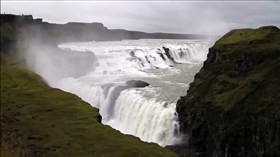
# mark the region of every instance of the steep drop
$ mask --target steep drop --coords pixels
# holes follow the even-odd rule
[[[227,156],[242,157],[274,157],[280,155],[280,103],[280,92],[279,88],[280,84],[280,30],[276,27],[271,26],[254,29],[248,29],[232,30],[216,42],[214,46],[209,49],[209,53],[205,62],[201,70],[195,76],[195,80],[191,84],[186,96],[180,98],[177,104],[177,111],[179,115],[180,126],[180,130],[189,136],[189,140],[184,142],[189,143],[189,147],[194,149],[203,156],[207,156],[223,157]]]
[[[65,69],[51,69],[51,73],[57,70],[58,75],[70,71],[78,72],[80,67],[86,67],[82,70],[86,72],[81,75],[66,75],[62,78],[52,77],[52,86],[76,94],[94,107],[98,108],[101,115],[103,124],[109,125],[125,134],[130,134],[138,137],[144,141],[157,143],[163,146],[175,144],[180,142],[181,136],[179,133],[179,127],[177,114],[175,110],[175,98],[181,94],[174,89],[171,91],[169,85],[180,88],[187,86],[189,82],[181,82],[173,78],[182,72],[182,68],[187,72],[194,67],[199,66],[202,61],[206,58],[207,50],[207,41],[189,41],[147,40],[138,40],[134,41],[106,42],[71,43],[59,45],[66,57],[68,53],[86,56],[89,67],[81,66],[85,64],[81,58],[78,63],[76,68],[60,71]],[[151,85],[142,88],[128,87],[127,81],[140,79],[147,82]],[[164,85],[166,90],[174,93],[173,99],[161,99],[157,90],[162,88]],[[43,77],[48,81],[49,76],[44,77],[47,73],[48,69],[44,67]],[[63,64],[67,66],[73,61],[66,60]],[[193,70],[190,74],[191,81],[194,74]],[[172,79],[163,80],[167,76],[171,77]]]

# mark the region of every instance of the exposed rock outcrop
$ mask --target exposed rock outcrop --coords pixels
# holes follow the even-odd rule
[[[127,88],[133,88],[131,87],[138,88],[142,88],[150,85],[149,84],[149,83],[139,80],[131,80],[126,82]]]
[[[177,64],[177,63],[174,58],[170,55],[170,49],[166,47],[163,47],[163,49],[166,55],[169,59],[170,60],[174,63]]]
[[[178,100],[176,109],[179,115],[179,119],[182,132],[188,135],[189,139],[186,143],[189,143],[188,147],[195,150],[200,156],[215,157],[269,157],[280,156],[280,70],[280,31],[278,27],[271,26],[254,29],[244,29],[231,31],[216,42],[214,46],[209,49],[209,54],[201,70],[195,76],[195,80],[191,84],[186,96],[182,97]]]

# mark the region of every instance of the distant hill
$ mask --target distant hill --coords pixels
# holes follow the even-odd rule
[[[151,39],[204,39],[210,37],[205,35],[185,34],[159,33],[148,33],[136,31],[131,31],[120,29],[109,29],[101,23],[85,23],[71,22],[64,24],[56,24],[45,22],[44,23],[42,18],[34,19],[32,15],[19,15],[5,14],[1,14],[1,29],[14,29],[8,27],[13,27],[20,28],[22,33],[24,30],[24,37],[31,36],[34,40],[34,36],[37,36],[36,40],[43,40],[44,42],[61,43],[69,42],[86,41],[112,41],[130,39],[144,39],[142,38]],[[5,43],[3,44],[9,44],[9,41]],[[4,34],[8,31],[3,31]],[[2,44],[2,37],[1,39],[1,46]]]

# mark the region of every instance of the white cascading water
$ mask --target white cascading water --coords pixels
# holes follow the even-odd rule
[[[94,107],[98,108],[101,115],[103,124],[109,125],[125,134],[130,134],[138,137],[144,141],[157,143],[162,146],[171,145],[179,143],[181,138],[179,131],[179,127],[176,110],[176,100],[186,92],[186,87],[189,82],[181,82],[175,79],[182,69],[182,67],[186,69],[190,68],[196,65],[200,65],[206,58],[208,46],[206,41],[176,40],[136,40],[132,41],[100,42],[71,43],[59,45],[61,50],[74,52],[86,56],[90,54],[91,60],[89,58],[87,62],[93,62],[90,67],[83,65],[83,68],[88,67],[85,73],[73,76],[69,74],[49,83],[50,85],[72,93],[77,95]],[[131,80],[143,80],[151,84],[144,88],[125,88],[125,82]],[[162,94],[170,92],[166,95],[171,95],[175,98],[166,99],[160,99],[161,92],[156,92],[166,86]],[[171,87],[182,88],[183,93],[171,91]],[[44,73],[37,71],[43,78],[47,78]],[[196,72],[192,72],[189,77],[193,77]],[[166,75],[172,78],[165,80]],[[77,65],[77,68],[82,67]],[[174,96],[170,93],[175,93]],[[54,68],[51,70],[58,70]],[[169,96],[162,96],[165,98]],[[186,65],[187,67],[181,66]]]
[[[115,111],[112,120],[105,122],[108,124],[119,130],[126,130],[126,133],[134,135],[140,137],[144,141],[153,142],[157,142],[161,145],[172,144],[179,142],[178,136],[179,126],[178,127],[177,117],[175,114],[175,103],[167,104],[167,106],[165,102],[160,102],[155,99],[146,99],[138,94],[134,89],[123,91],[117,100],[115,106],[118,106],[113,110]]]

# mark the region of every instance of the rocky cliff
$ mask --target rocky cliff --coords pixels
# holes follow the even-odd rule
[[[186,96],[180,98],[177,103],[177,110],[182,131],[189,139],[185,141],[190,149],[194,149],[200,156],[231,157],[271,157],[280,156],[280,71],[280,31],[278,27],[271,26],[254,29],[244,29],[231,31],[218,40],[210,49],[206,60],[201,70],[195,76],[195,80],[191,84]]]

